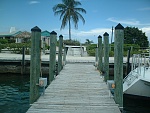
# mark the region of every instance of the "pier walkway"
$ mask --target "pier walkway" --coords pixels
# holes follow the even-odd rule
[[[114,99],[109,97],[109,91],[105,82],[103,82],[103,78],[101,78],[99,73],[92,64],[80,63],[76,63],[72,64],[67,64],[56,78],[52,82],[47,88],[45,91],[45,95],[40,97],[36,102],[34,102],[27,112],[28,113],[120,113],[120,111],[117,104],[115,104]]]

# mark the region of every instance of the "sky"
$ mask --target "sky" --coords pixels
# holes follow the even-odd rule
[[[97,38],[100,34],[102,37],[105,32],[109,33],[109,38],[111,41],[112,33],[112,26],[114,27],[118,25],[118,23],[120,23],[125,27],[129,26],[130,27],[137,27],[144,32],[145,32],[148,39],[150,42],[150,0],[77,0],[80,1],[82,5],[77,7],[81,7],[85,9],[87,13],[83,14],[81,13],[85,20],[85,24],[83,24],[80,20],[78,24],[78,29],[74,29],[73,23],[71,31],[72,35],[72,39],[78,40],[79,41],[83,43],[88,39],[94,41],[94,43],[97,43],[98,38]],[[15,27],[17,31],[27,31],[31,32],[31,29],[36,26],[38,26],[42,31],[46,30],[50,32],[54,31],[58,34],[56,35],[58,36],[62,34],[64,38],[64,39],[68,39],[68,26],[64,27],[66,28],[60,31],[61,21],[59,18],[59,16],[55,16],[53,11],[52,9],[56,4],[61,3],[62,3],[62,0],[0,0],[0,32],[7,32],[9,31],[11,27]]]

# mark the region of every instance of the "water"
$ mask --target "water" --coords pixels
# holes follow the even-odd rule
[[[25,113],[28,109],[30,107],[29,102],[29,75],[22,76],[20,75],[4,74],[3,76],[1,73],[0,78],[0,113]],[[150,106],[149,101],[150,103],[150,98],[141,98],[133,96],[124,95],[124,113],[150,113]]]
[[[132,95],[124,95],[124,113],[150,113],[150,105],[149,101],[150,103],[150,98],[145,98],[137,96],[132,96],[134,95],[130,96]]]
[[[28,110],[29,106],[29,76],[13,75],[9,74],[5,75],[7,74],[2,75],[1,73],[0,78],[0,113],[24,113]]]

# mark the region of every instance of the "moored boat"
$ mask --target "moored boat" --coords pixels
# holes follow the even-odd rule
[[[150,58],[148,55],[147,57],[144,55],[138,54],[134,54],[132,58],[132,61],[131,72],[124,78],[123,83],[123,90],[124,94],[136,95],[137,96],[150,97]]]

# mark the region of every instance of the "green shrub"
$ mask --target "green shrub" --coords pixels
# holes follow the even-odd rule
[[[114,51],[110,51],[109,54],[110,57],[114,57]]]
[[[95,49],[97,48],[97,44],[91,44],[87,46],[87,52],[89,55],[90,56],[95,56]]]
[[[27,53],[29,53],[29,50],[30,46],[31,48],[31,43],[7,43],[9,44],[5,44],[5,48],[6,48],[14,53],[21,54],[22,52],[22,48],[25,47],[25,51],[28,51],[28,52],[24,52]]]
[[[6,39],[0,39],[0,44],[4,44],[8,43],[8,40]]]
[[[67,45],[80,46],[80,42],[76,40],[64,40],[64,44]]]

